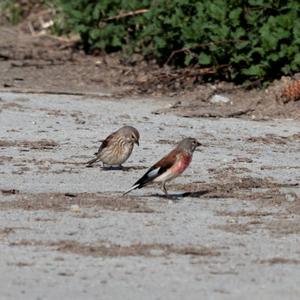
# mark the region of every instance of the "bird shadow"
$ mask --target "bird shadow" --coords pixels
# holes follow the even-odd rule
[[[124,171],[139,170],[143,170],[147,168],[146,166],[125,166],[127,167],[122,167],[123,172]]]
[[[139,170],[146,169],[146,167],[142,166],[125,166],[127,167],[121,166],[102,166],[99,168],[103,171],[122,171],[127,172],[133,170]],[[99,167],[100,166],[94,165],[86,165],[87,168]]]
[[[122,166],[100,166],[100,167],[97,165],[86,165],[86,168],[99,168],[103,171],[113,171],[117,170],[124,171],[124,167]]]
[[[182,199],[187,197],[198,198],[202,196],[211,192],[211,190],[200,190],[202,191],[188,192],[172,194],[167,194],[169,195],[155,193],[150,195],[151,197],[155,197],[168,200],[179,201]]]

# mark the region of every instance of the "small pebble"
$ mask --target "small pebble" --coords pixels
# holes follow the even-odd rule
[[[75,205],[71,205],[70,210],[71,212],[78,213],[82,210],[80,208],[77,204]]]
[[[230,99],[228,97],[220,95],[214,95],[209,101],[212,103],[226,103],[230,102]]]

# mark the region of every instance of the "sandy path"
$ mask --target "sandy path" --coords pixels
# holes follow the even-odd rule
[[[292,120],[281,120],[258,122],[230,119],[183,118],[169,114],[159,115],[152,113],[167,107],[168,103],[149,99],[118,99],[93,98],[75,96],[15,94],[1,93],[0,108],[0,236],[0,266],[1,270],[0,295],[2,299],[182,299],[300,299],[300,293],[300,197],[300,123]],[[153,163],[170,150],[178,140],[186,136],[197,137],[205,146],[195,153],[191,167],[168,188],[175,193],[190,192],[189,196],[179,198],[173,202],[162,198],[158,187],[153,186],[132,192],[128,197],[120,198],[121,194]],[[90,159],[99,146],[99,141],[114,130],[125,124],[136,126],[141,134],[141,145],[124,165],[130,168],[126,171],[104,171],[98,166],[87,168],[81,163]]]

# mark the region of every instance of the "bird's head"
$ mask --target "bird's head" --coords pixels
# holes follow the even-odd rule
[[[199,146],[203,145],[194,138],[189,137],[184,139],[178,144],[178,149],[189,153],[192,154],[198,146]]]
[[[125,126],[120,129],[120,133],[125,137],[126,141],[127,142],[131,144],[137,144],[139,147],[139,140],[140,136],[139,133],[137,129],[131,126]]]

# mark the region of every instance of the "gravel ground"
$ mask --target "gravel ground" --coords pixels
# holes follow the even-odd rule
[[[300,187],[300,125],[298,121],[284,119],[260,122],[237,119],[184,118],[170,114],[155,114],[168,107],[169,103],[155,99],[114,99],[110,95],[86,96],[0,93],[0,196],[0,266],[1,270],[0,293],[1,299],[135,299],[300,299]],[[169,190],[177,197],[172,200],[165,199],[157,185],[134,191],[123,199],[120,194],[131,186],[149,167],[174,147],[175,143],[185,136],[196,137],[205,145],[195,152],[191,166],[184,174],[169,185]],[[103,170],[99,164],[87,169],[84,163],[92,158],[102,139],[124,124],[136,126],[141,134],[140,147],[135,148],[133,154],[125,164],[126,170]]]

